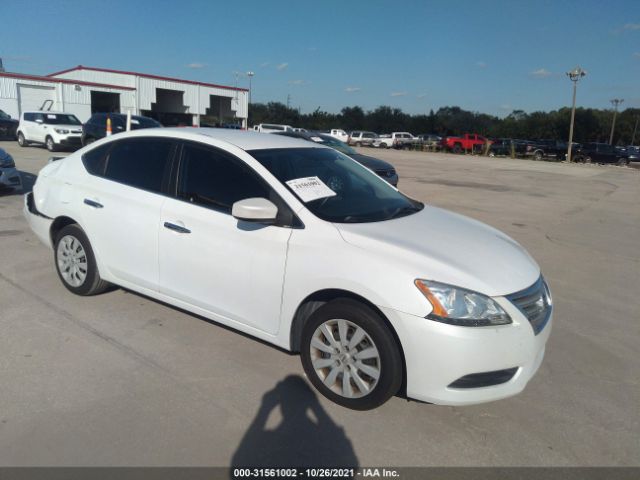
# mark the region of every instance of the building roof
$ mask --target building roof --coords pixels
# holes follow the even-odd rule
[[[52,78],[49,76],[29,75],[9,72],[0,72],[0,77],[4,77],[45,82],[70,84],[75,85],[81,85],[98,87],[122,90],[135,90],[135,88],[92,82],[68,79],[56,78]]]
[[[209,83],[161,76],[143,73],[102,68],[84,66],[79,64],[78,66],[57,72],[48,75],[48,77],[54,77],[66,73],[79,70],[88,70],[102,72],[137,76],[141,77],[167,81],[197,85],[208,87],[219,88],[240,91],[248,91],[248,89],[228,86]]]

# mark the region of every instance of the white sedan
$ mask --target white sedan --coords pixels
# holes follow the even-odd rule
[[[375,408],[394,395],[440,404],[463,405],[495,400],[520,393],[539,367],[551,328],[551,296],[538,266],[520,245],[499,231],[471,219],[410,199],[366,168],[334,149],[288,137],[230,130],[200,129],[147,129],[100,140],[42,169],[32,192],[25,196],[25,214],[34,232],[54,253],[56,271],[66,288],[79,296],[101,293],[112,283],[198,314],[294,352],[299,352],[308,378],[323,395],[341,405],[360,410]]]

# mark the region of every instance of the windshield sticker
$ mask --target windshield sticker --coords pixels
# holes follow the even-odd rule
[[[319,199],[334,196],[337,194],[316,176],[310,177],[300,178],[287,181],[287,185],[298,195],[303,202],[307,203]]]
[[[140,124],[139,120],[133,119],[131,119],[131,124],[138,125]]]
[[[50,119],[56,119],[57,117],[56,115],[52,114],[47,114],[47,118]]]
[[[316,136],[310,137],[314,142],[316,142],[320,143],[325,141],[321,138]]]

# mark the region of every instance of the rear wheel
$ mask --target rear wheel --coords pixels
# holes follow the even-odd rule
[[[77,295],[88,296],[101,293],[109,287],[108,283],[101,279],[90,243],[83,230],[76,223],[63,227],[56,237],[54,251],[56,268],[60,279],[66,288]]]
[[[462,152],[462,148],[460,144],[455,144],[452,149],[453,153],[454,153],[458,154]]]
[[[25,147],[27,146],[27,142],[22,132],[19,132],[17,138],[18,136],[18,142],[20,147]]]
[[[543,156],[543,152],[541,151],[536,151],[533,156],[535,160],[542,160]]]
[[[629,160],[624,158],[620,158],[617,163],[620,166],[625,166],[629,164]]]
[[[303,329],[301,345],[301,359],[306,374],[315,387],[327,398],[345,407],[357,410],[366,410],[375,408],[381,405],[398,392],[402,383],[403,367],[401,353],[394,336],[380,315],[362,303],[349,299],[339,299],[330,302],[319,308],[309,319]]]

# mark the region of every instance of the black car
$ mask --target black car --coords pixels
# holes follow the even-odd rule
[[[94,113],[91,117],[83,126],[82,136],[81,140],[83,146],[91,143],[106,136],[107,117],[111,119],[112,134],[116,134],[126,130],[126,123],[127,115],[118,113]],[[162,124],[152,118],[134,115],[131,118],[131,130],[147,128],[153,128],[162,127]]]
[[[0,109],[0,138],[5,138],[16,139],[16,131],[19,123],[17,120],[10,118],[12,117]]]
[[[576,161],[586,163],[601,163],[625,165],[629,163],[629,156],[625,151],[619,150],[615,147],[609,144],[603,143],[585,143],[579,148],[577,150],[574,157]]]
[[[504,138],[493,139],[489,151],[489,156],[511,156],[512,154],[516,156],[526,156],[528,149],[530,149],[533,144],[529,141],[523,140]]]
[[[399,179],[395,169],[392,165],[385,161],[369,156],[357,153],[353,148],[331,136],[325,134],[314,132],[279,132],[274,135],[282,135],[314,142],[328,146],[350,157],[362,165],[374,172],[393,186],[397,186]]]
[[[552,158],[558,160],[563,160],[566,158],[568,147],[568,142],[543,139],[545,140],[535,140],[532,144],[528,146],[526,154],[537,160],[541,160],[544,158]],[[575,152],[576,148],[576,144],[575,143],[572,150]]]

